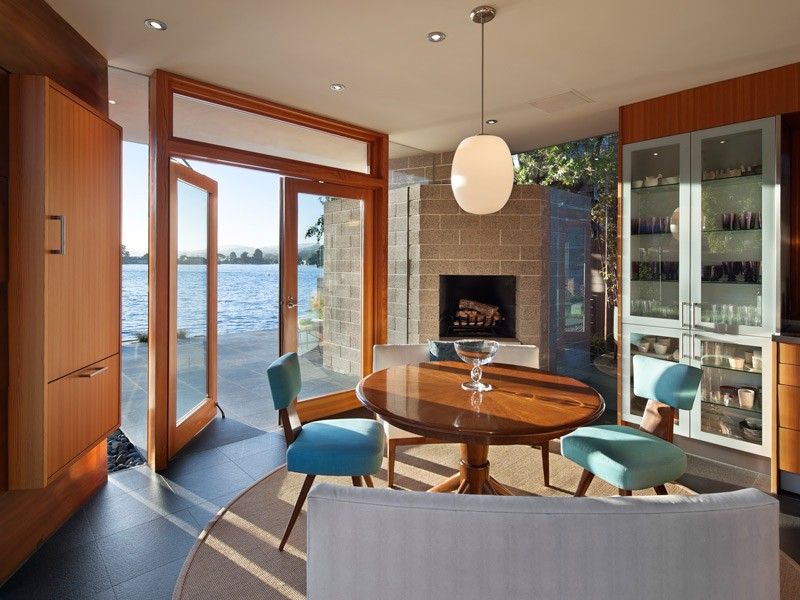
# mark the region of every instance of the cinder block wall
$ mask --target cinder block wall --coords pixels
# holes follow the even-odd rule
[[[451,274],[468,275],[517,275],[517,337],[521,343],[537,344],[541,350],[541,364],[547,367],[549,280],[547,273],[549,226],[549,189],[535,185],[514,186],[509,203],[498,213],[483,216],[467,214],[458,207],[449,184],[418,184],[393,189],[390,194],[389,251],[389,342],[394,343],[420,343],[439,337],[439,276]]]
[[[331,198],[326,201],[323,209],[325,233],[324,241],[322,293],[323,309],[323,366],[339,373],[360,376],[361,372],[360,346],[361,326],[361,274],[362,222],[360,202],[348,199]]]

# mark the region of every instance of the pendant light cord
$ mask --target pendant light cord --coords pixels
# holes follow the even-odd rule
[[[481,20],[481,135],[484,135],[485,118],[484,120],[484,70],[485,72],[484,63],[485,58],[484,41],[484,31],[485,23],[483,17]]]

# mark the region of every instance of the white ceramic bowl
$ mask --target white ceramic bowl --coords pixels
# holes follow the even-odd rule
[[[728,365],[733,369],[744,369],[745,359],[742,357],[728,357]]]
[[[636,189],[639,188],[641,188],[643,185],[643,180],[634,180],[636,181],[632,181],[631,186]]]
[[[646,353],[650,351],[651,346],[651,342],[649,341],[642,341],[638,344],[638,348],[640,352]]]
[[[670,177],[665,177],[661,179],[661,185],[665,185],[676,184],[680,181],[678,176],[672,176]]]
[[[657,343],[654,346],[655,352],[660,355],[665,355],[667,352],[669,347],[667,344]]]

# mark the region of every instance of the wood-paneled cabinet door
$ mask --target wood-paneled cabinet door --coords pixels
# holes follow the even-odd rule
[[[93,446],[120,424],[120,403],[108,401],[119,396],[120,358],[118,354],[51,383],[47,385],[46,426],[51,435],[46,439],[46,474],[49,480],[74,459]]]
[[[48,87],[45,136],[47,164],[46,192],[45,273],[45,364],[47,381],[52,381],[119,352],[120,328],[120,279],[121,141],[119,128],[70,99],[53,87]]]

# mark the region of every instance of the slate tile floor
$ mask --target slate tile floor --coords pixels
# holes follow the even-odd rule
[[[211,518],[245,488],[284,462],[285,446],[282,435],[277,429],[261,431],[230,418],[223,420],[218,418],[175,459],[164,473],[155,474],[145,466],[110,474],[108,483],[33,555],[0,591],[0,598],[51,599],[169,599],[183,563],[198,534]],[[703,493],[749,486],[768,487],[767,476],[690,455],[688,471],[681,482]],[[781,499],[781,548],[800,562],[800,499],[784,495]]]
[[[0,598],[51,599],[169,599],[184,561],[198,534],[213,516],[243,490],[285,461],[285,443],[273,420],[273,431],[257,430],[235,420],[218,418],[161,473],[155,474],[145,466],[110,474],[108,484],[101,489],[59,530],[34,555],[0,590]]]

